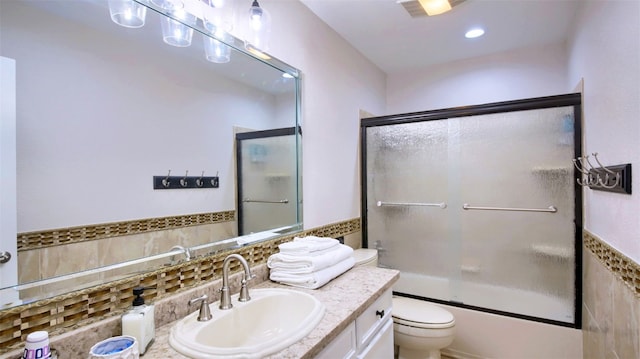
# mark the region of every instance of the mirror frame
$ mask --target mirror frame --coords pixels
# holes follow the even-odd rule
[[[230,47],[248,56],[253,59],[282,72],[290,74],[294,78],[295,88],[295,125],[296,131],[295,149],[297,161],[295,182],[297,197],[297,216],[295,224],[269,231],[265,231],[204,244],[190,248],[195,255],[192,265],[197,265],[206,259],[218,257],[223,253],[241,251],[245,247],[255,245],[265,241],[280,238],[288,238],[297,233],[301,232],[303,228],[302,215],[302,167],[301,110],[301,72],[290,65],[266,53],[255,53],[244,48],[244,41],[234,36],[230,35],[223,39],[217,38],[203,27],[200,20],[193,25],[185,23],[168,12],[147,1],[141,0],[132,0],[152,11],[180,22],[203,35],[216,39]],[[16,292],[50,284],[56,285],[68,280],[75,280],[79,277],[105,272],[112,270],[120,271],[125,267],[139,264],[145,262],[161,261],[165,262],[170,257],[174,257],[178,252],[173,251],[89,270],[22,284],[1,289]],[[29,298],[21,298],[14,302],[0,305],[0,312],[15,307],[48,299],[69,293],[74,293],[96,286],[95,282],[67,288],[51,295],[36,296]],[[182,261],[172,265],[157,266],[143,273],[135,272],[122,275],[117,280],[109,279],[100,282],[99,287],[114,285],[121,283],[127,283],[139,276],[153,276],[154,273],[184,267],[191,264],[187,261]]]

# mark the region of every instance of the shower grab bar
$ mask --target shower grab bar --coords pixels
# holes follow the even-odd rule
[[[394,202],[388,202],[378,201],[377,204],[378,207],[385,206],[412,206],[433,207],[438,207],[444,209],[447,207],[446,203],[442,202],[443,203],[416,203]]]
[[[535,212],[543,212],[556,213],[558,209],[554,206],[550,206],[546,208],[541,209],[533,208],[515,208],[493,207],[481,207],[471,206],[466,203],[462,205],[464,210],[483,210],[506,211],[512,211]]]
[[[243,202],[248,203],[262,203],[281,204],[286,204],[290,201],[288,199],[278,200],[256,200],[248,198],[244,198]]]

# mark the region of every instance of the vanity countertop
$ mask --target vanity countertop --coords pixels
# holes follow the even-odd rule
[[[272,359],[297,358],[313,358],[328,344],[336,337],[370,305],[399,278],[399,271],[372,267],[354,267],[317,290],[304,289],[278,284],[268,280],[257,285],[253,288],[284,288],[297,290],[311,294],[325,305],[326,311],[322,320],[311,333],[301,340],[285,349],[266,358]],[[168,340],[170,329],[176,322],[174,321],[156,329],[156,340],[142,357],[148,359],[153,358],[176,359],[188,358],[175,351],[170,345]]]

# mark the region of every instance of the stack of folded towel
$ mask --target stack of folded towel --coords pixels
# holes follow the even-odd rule
[[[295,237],[293,241],[278,245],[280,252],[269,257],[267,263],[270,270],[270,280],[289,285],[312,289],[317,289],[354,266],[355,262],[352,247],[341,244],[337,239],[311,236],[301,238]]]

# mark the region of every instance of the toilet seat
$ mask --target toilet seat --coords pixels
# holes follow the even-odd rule
[[[445,329],[455,326],[455,320],[452,314],[446,310],[430,303],[414,299],[402,297],[393,297],[393,306],[392,315],[394,323],[416,328],[429,329]]]

